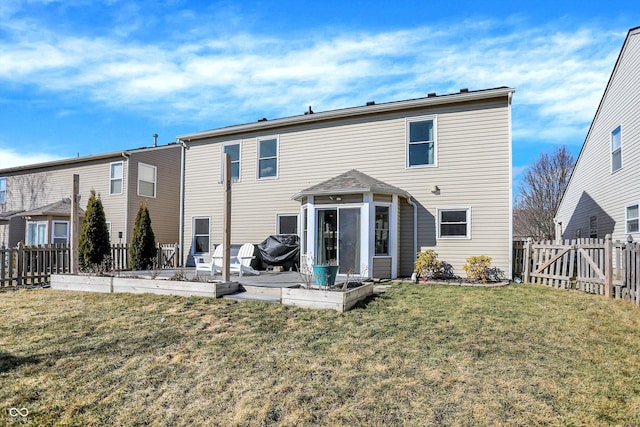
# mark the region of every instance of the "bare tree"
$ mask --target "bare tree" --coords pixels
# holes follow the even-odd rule
[[[38,174],[34,173],[23,175],[15,176],[8,179],[7,186],[7,201],[12,206],[12,210],[28,210],[37,208],[48,202],[48,195],[50,186],[48,182],[49,174]]]
[[[527,171],[522,181],[514,208],[514,219],[513,223],[514,235],[520,237],[530,237],[536,240],[549,240],[555,238],[555,226],[553,220],[572,171],[575,161],[565,146],[556,147],[555,152],[549,153],[543,152]]]

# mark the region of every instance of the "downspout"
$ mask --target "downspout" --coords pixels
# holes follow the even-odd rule
[[[417,206],[412,200],[412,196],[409,195],[407,198],[407,202],[413,207],[413,259],[413,264],[415,267],[415,263],[417,254]]]
[[[184,189],[185,185],[185,161],[186,143],[178,138],[177,141],[181,146],[181,155],[180,178],[180,204],[179,219],[180,223],[179,228],[179,239],[180,261],[180,266],[185,266],[185,262],[184,229],[184,203],[185,193]]]
[[[128,228],[129,210],[130,204],[129,193],[128,189],[130,177],[130,159],[131,153],[124,150],[121,154],[122,157],[125,158],[127,167],[127,185],[125,188],[124,181],[124,166],[123,169],[123,192],[125,192],[125,198],[126,202],[125,211],[125,224],[124,228],[125,238],[125,244],[127,243],[129,235],[128,234]]]

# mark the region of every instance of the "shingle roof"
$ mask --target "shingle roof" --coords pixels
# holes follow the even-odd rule
[[[329,195],[343,194],[366,193],[397,194],[408,198],[409,194],[405,191],[401,189],[374,178],[355,169],[349,171],[301,191],[291,198],[296,200],[306,196]]]
[[[28,216],[32,217],[37,216],[62,216],[71,217],[71,203],[70,198],[66,198],[61,200],[54,203],[37,208],[36,209],[20,213],[20,216]],[[81,216],[84,215],[84,210],[78,207],[78,211]]]

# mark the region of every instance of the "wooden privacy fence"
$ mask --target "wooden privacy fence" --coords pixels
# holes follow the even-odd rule
[[[65,245],[26,246],[20,245],[16,248],[0,249],[0,288],[17,286],[40,285],[48,283],[51,274],[62,274],[71,272],[70,257],[70,248]],[[178,244],[162,244],[158,246],[158,256],[153,269],[178,268],[180,260]],[[112,265],[110,270],[117,271],[124,271],[129,270],[129,246],[125,244],[113,244],[111,248]]]
[[[617,299],[623,299],[640,305],[640,243],[635,243],[630,235],[625,243],[612,241],[611,236],[607,235],[604,239],[578,239],[561,241],[525,242],[522,251],[522,275],[525,283],[534,283],[564,289],[573,289]]]

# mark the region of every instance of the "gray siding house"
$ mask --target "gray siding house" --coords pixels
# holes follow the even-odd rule
[[[10,168],[0,169],[0,246],[13,247],[20,241],[30,244],[68,243],[70,227],[70,203],[73,175],[80,174],[80,207],[85,209],[91,190],[95,190],[102,200],[110,233],[112,243],[127,243],[132,235],[135,218],[140,204],[146,203],[149,209],[156,240],[160,243],[176,243],[179,237],[179,216],[180,170],[182,150],[178,143],[169,145],[120,151]]]
[[[624,240],[630,234],[636,241],[640,236],[640,40],[640,27],[629,30],[587,135],[556,215],[556,235],[557,239],[590,238],[604,238],[606,234],[611,234],[614,240]]]
[[[494,265],[510,276],[512,192],[511,187],[511,102],[514,88],[500,87],[476,91],[462,90],[458,93],[378,104],[372,102],[356,107],[270,120],[262,119],[255,122],[178,136],[184,148],[184,162],[182,171],[181,240],[183,263],[192,264],[194,255],[209,255],[223,235],[223,211],[222,160],[224,152],[229,154],[233,163],[231,244],[258,243],[273,234],[298,234],[301,242],[301,263],[338,262],[341,274],[350,271],[369,277],[391,278],[411,276],[417,251],[431,248],[460,275],[464,276],[463,265],[469,256],[490,255]]]

